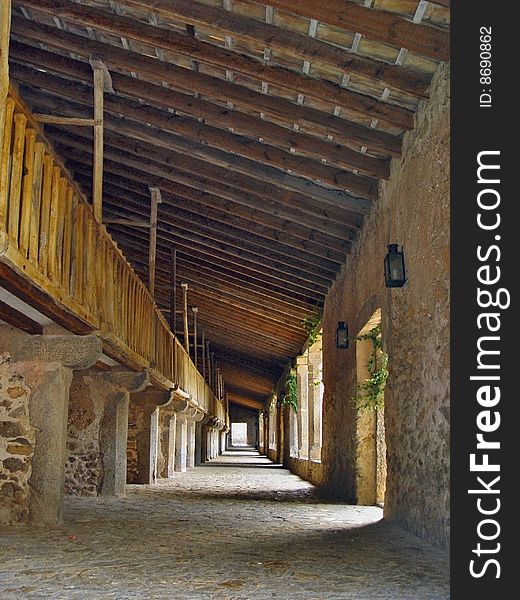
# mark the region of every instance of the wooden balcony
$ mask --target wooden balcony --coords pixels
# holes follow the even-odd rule
[[[226,411],[190,358],[184,347],[173,334],[150,293],[102,224],[96,221],[91,207],[43,134],[42,130],[12,87],[7,97],[0,162],[0,280],[7,289],[73,333],[95,332],[102,339],[104,354],[135,370],[148,369],[154,384],[164,389],[175,389],[181,397],[190,397],[206,412],[226,423]]]

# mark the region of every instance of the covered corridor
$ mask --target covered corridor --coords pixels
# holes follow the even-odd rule
[[[239,599],[296,598],[367,600],[442,600],[449,597],[447,581],[449,566],[444,553],[401,529],[381,521],[382,511],[376,507],[355,506],[321,500],[312,486],[254,451],[232,450],[204,465],[153,486],[130,486],[126,498],[67,497],[64,526],[28,531],[3,532],[0,538],[0,597],[6,600],[22,598],[56,598],[71,600],[134,599]]]
[[[0,598],[109,598],[316,598],[442,600],[447,597],[450,526],[450,372],[449,236],[450,128],[449,0],[0,0],[0,529],[1,567]]]

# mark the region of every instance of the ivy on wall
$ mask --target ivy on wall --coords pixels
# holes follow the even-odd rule
[[[357,392],[355,399],[356,408],[367,411],[375,410],[384,406],[384,391],[388,375],[388,355],[382,350],[381,333],[381,325],[379,324],[373,328],[367,333],[356,338],[361,341],[370,341],[372,345],[372,354],[366,366],[370,377],[363,383],[358,385]]]
[[[322,311],[316,308],[312,314],[308,316],[302,321],[302,325],[305,330],[308,334],[309,338],[309,345],[313,345],[319,338],[321,334],[321,327],[323,315],[322,316]]]
[[[296,413],[298,409],[297,379],[296,374],[291,372],[287,377],[285,384],[284,391],[280,394],[279,398],[282,405],[290,405]]]

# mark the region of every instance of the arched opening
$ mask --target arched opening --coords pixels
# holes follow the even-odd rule
[[[356,406],[356,435],[357,439],[356,460],[356,499],[358,504],[368,505],[375,504],[383,505],[386,491],[386,445],[384,421],[384,390],[386,379],[388,357],[382,349],[381,310],[378,309],[359,332],[356,341],[357,393],[355,400]]]

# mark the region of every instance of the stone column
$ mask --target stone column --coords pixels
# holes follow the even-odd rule
[[[309,392],[308,385],[308,363],[307,356],[300,356],[296,358],[297,384],[298,406],[298,454],[300,459],[308,459],[309,455],[309,429],[308,406],[308,396]]]
[[[175,472],[186,472],[187,466],[187,422],[185,414],[178,414],[176,421],[175,453],[174,468]]]
[[[186,472],[187,466],[187,435],[188,431],[187,414],[191,414],[189,402],[186,399],[180,400],[174,396],[169,406],[175,415],[174,466],[174,472]]]
[[[135,448],[137,453],[135,470],[132,474],[132,482],[142,484],[154,484],[157,478],[157,462],[159,447],[159,407],[171,401],[171,392],[151,388],[131,395],[131,418],[135,439]]]
[[[128,418],[130,394],[141,391],[149,385],[149,377],[147,372],[137,373],[123,369],[115,369],[111,372],[100,376],[105,385],[106,397],[104,414],[100,426],[100,435],[99,446],[103,469],[103,477],[100,491],[101,495],[109,495],[124,496],[126,487]]]
[[[74,369],[85,369],[91,366],[99,359],[102,350],[101,341],[94,335],[80,336],[70,335],[43,335],[27,336],[14,337],[9,351],[11,356],[11,369],[23,377],[31,389],[29,404],[30,425],[36,429],[34,452],[31,463],[32,470],[29,482],[30,491],[29,500],[29,520],[34,525],[54,525],[62,521],[63,505],[69,392]]]
[[[186,412],[187,430],[187,453],[186,464],[187,468],[193,468],[195,465],[195,449],[196,441],[195,437],[196,423],[198,421],[202,418],[201,414],[195,408],[191,408]]]
[[[227,432],[225,428],[220,434],[220,450],[219,454],[223,454],[226,450],[226,446]]]
[[[196,423],[196,427],[195,450],[196,448],[195,462],[196,466],[208,461],[208,441],[207,436],[208,428],[208,424],[211,420],[211,416],[204,414],[202,418]]]
[[[174,471],[175,446],[176,428],[176,414],[169,406],[163,409],[161,406],[159,414],[160,438],[159,444],[162,463],[159,472],[159,476],[163,478],[169,478],[173,477]]]
[[[318,351],[313,351],[309,350],[308,356],[309,370],[309,381],[308,385],[309,403],[309,458],[312,460],[321,460],[322,432],[322,404],[323,398],[322,367],[322,357],[321,346]]]

